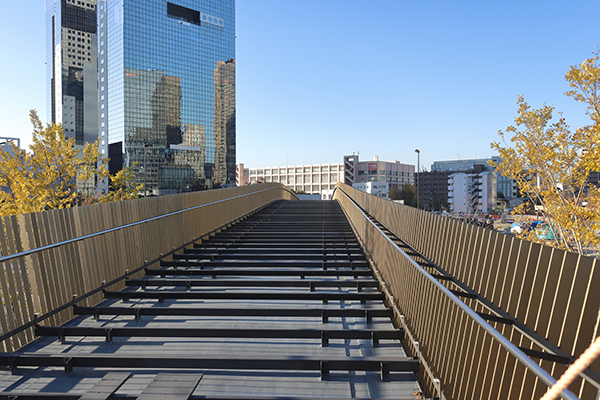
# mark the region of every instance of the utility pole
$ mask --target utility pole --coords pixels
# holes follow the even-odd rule
[[[417,154],[417,177],[416,182],[417,202],[417,206],[418,210],[420,208],[419,193],[419,184],[420,164],[420,151],[421,150],[417,149],[415,151]]]
[[[143,146],[144,148],[144,197],[147,197],[147,152],[147,148],[152,146],[150,144],[146,142]]]

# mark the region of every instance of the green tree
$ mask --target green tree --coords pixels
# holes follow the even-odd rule
[[[554,240],[541,239],[534,231],[522,235],[530,240],[545,243],[585,255],[600,249],[600,188],[589,184],[589,176],[591,172],[600,170],[600,73],[598,51],[593,57],[576,66],[572,66],[565,77],[571,88],[565,95],[586,104],[590,123],[573,131],[567,124],[560,113],[557,119],[553,117],[554,107],[545,104],[539,109],[532,109],[521,95],[518,99],[518,114],[515,118],[515,124],[500,132],[502,143],[492,143],[492,148],[498,151],[502,161],[494,165],[502,175],[516,179],[521,193],[530,199],[553,231]],[[509,135],[511,144],[505,141]]]
[[[393,187],[389,192],[389,198],[392,200],[401,200],[400,195],[400,189],[396,187]]]
[[[409,183],[403,185],[402,189],[394,188],[390,190],[389,195],[390,199],[395,200],[404,200],[404,204],[415,207],[416,205],[416,187]]]
[[[102,157],[98,149],[98,141],[92,144],[87,143],[80,153],[75,147],[73,138],[66,139],[61,125],[51,124],[43,126],[36,113],[33,109],[29,114],[33,127],[33,135],[30,155],[12,145],[13,154],[6,152],[1,155],[0,166],[0,206],[0,215],[8,215],[33,212],[70,207],[78,204],[82,199],[87,203],[97,201],[108,201],[136,197],[139,187],[131,184],[133,176],[127,169],[113,177],[109,176],[107,165],[108,159]],[[110,177],[113,190],[108,195],[96,194],[102,181]],[[78,194],[77,185],[82,189]]]

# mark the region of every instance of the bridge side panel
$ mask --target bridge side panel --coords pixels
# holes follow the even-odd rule
[[[142,275],[144,266],[172,250],[201,237],[213,230],[278,199],[297,199],[281,184],[264,184],[241,187],[131,200],[0,218],[2,230],[0,237],[1,256],[7,256],[72,239],[169,213],[214,202],[218,203],[68,244],[4,262],[0,276],[0,298],[4,306],[0,308],[0,348],[4,351],[13,351],[34,340],[33,327],[34,323],[59,325],[72,318],[72,304],[91,306],[103,300],[101,288],[116,290],[123,288],[125,275],[134,278]]]
[[[448,218],[390,202],[351,188],[343,184],[338,184],[338,189],[342,189],[365,210],[447,272],[562,349],[577,358],[590,344],[599,331],[600,291],[591,289],[600,287],[599,266],[598,260],[535,244]],[[416,277],[410,275],[402,261],[380,251],[381,244],[375,243],[375,233],[370,231],[365,221],[361,221],[351,202],[336,194],[335,198],[341,202],[372,256],[411,327],[422,344],[421,351],[429,357],[451,398],[513,399],[539,397],[547,390],[546,386],[529,373],[510,355],[493,343],[487,334],[463,319],[461,315]],[[515,345],[540,351],[544,350],[511,326],[496,322],[491,324]],[[598,388],[579,377],[569,388],[582,398],[595,398]],[[557,379],[566,369],[565,364],[549,361],[540,361],[540,365]],[[467,298],[465,303],[478,312],[491,312]],[[598,359],[591,367],[595,373],[600,373],[600,363]],[[449,288],[453,284],[443,283]]]

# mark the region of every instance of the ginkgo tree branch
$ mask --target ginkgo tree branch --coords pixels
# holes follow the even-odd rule
[[[557,247],[586,254],[592,249],[600,249],[600,189],[589,186],[590,171],[600,171],[600,100],[597,95],[600,87],[600,76],[599,53],[595,52],[593,57],[576,66],[571,67],[565,77],[572,89],[565,94],[579,102],[586,103],[591,123],[573,132],[560,113],[557,121],[553,122],[554,106],[544,105],[539,109],[532,109],[521,95],[518,99],[518,111],[514,124],[499,132],[503,144],[492,142],[492,148],[498,151],[501,161],[495,164],[496,170],[503,175],[515,179],[522,194],[529,198],[532,204],[543,217],[553,235],[551,240],[534,232],[523,232],[520,236],[536,242],[551,244]],[[506,141],[510,136],[510,146]]]

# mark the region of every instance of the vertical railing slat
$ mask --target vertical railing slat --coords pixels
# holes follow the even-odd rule
[[[361,192],[339,183],[337,188],[342,190],[387,227],[449,273],[540,335],[570,354],[578,356],[600,331],[600,290],[600,274],[596,272],[597,260],[528,242],[461,222],[400,205]],[[448,398],[501,399],[537,398],[547,390],[547,386],[528,370],[477,325],[467,321],[424,283],[404,267],[404,263],[387,251],[373,251],[372,257],[406,319],[406,323],[421,343],[422,353],[430,359],[434,373],[439,373]],[[341,203],[368,251],[381,247],[370,224],[343,194],[333,197]],[[515,345],[540,351],[544,350],[513,326],[499,323],[489,323]],[[598,389],[579,377],[569,389],[585,398],[595,398]],[[541,360],[538,364],[557,378],[567,368],[563,364]],[[490,312],[474,300],[462,299],[474,311]],[[590,367],[596,372],[600,372],[600,359]],[[450,283],[442,282],[443,287],[452,287]]]

